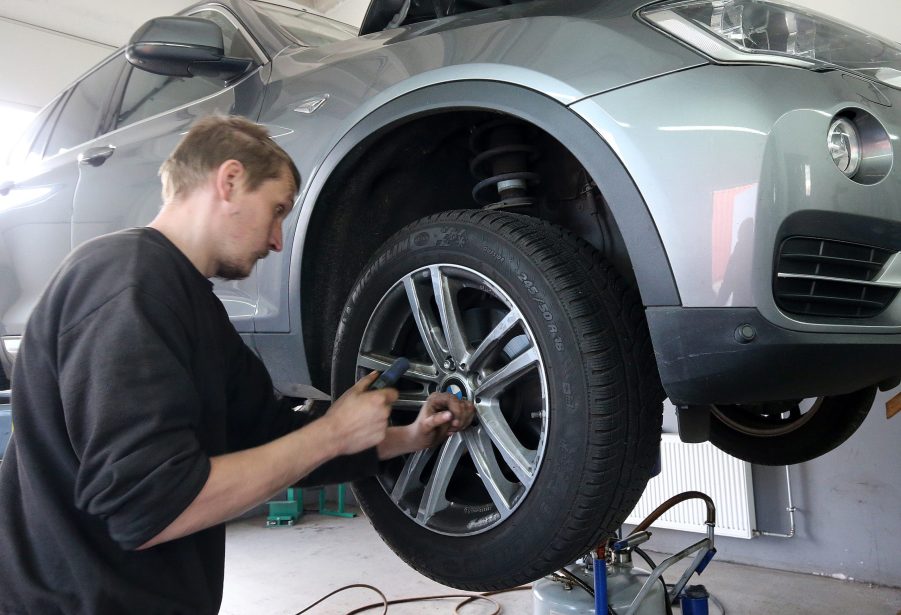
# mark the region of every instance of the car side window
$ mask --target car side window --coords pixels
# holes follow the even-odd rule
[[[97,136],[105,119],[104,115],[108,108],[109,99],[113,92],[126,62],[123,53],[118,53],[87,75],[73,87],[52,130],[45,151],[46,158],[71,149]]]
[[[13,145],[7,157],[7,163],[11,165],[39,160],[42,156],[49,132],[53,124],[50,120],[57,108],[61,103],[62,96],[55,99],[43,109],[34,117],[25,131]]]
[[[131,66],[121,105],[114,124],[119,128],[167,111],[218,92],[225,86],[221,79],[201,76],[189,77],[175,77],[158,75]],[[218,11],[204,10],[192,14],[191,17],[201,17],[215,22],[223,32],[224,54],[233,57],[253,58],[254,54],[244,35],[231,21]]]

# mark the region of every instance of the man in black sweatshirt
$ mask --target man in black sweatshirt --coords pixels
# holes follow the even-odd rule
[[[368,391],[376,373],[361,379],[318,420],[291,409],[291,402],[277,398],[265,367],[234,330],[207,277],[238,279],[248,276],[256,261],[282,248],[282,222],[291,209],[301,181],[295,165],[259,125],[237,117],[210,117],[197,122],[161,168],[164,206],[149,227],[131,229],[94,239],[73,251],[53,277],[30,318],[13,374],[14,434],[0,470],[0,615],[217,613],[222,595],[225,532],[223,523],[302,479],[310,483],[340,482],[374,473],[379,460],[433,446],[470,423],[474,406],[446,393],[431,396],[412,425],[389,428],[387,421],[397,390]]]

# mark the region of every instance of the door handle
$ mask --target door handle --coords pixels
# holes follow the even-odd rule
[[[105,146],[93,147],[86,150],[78,155],[78,160],[79,164],[97,167],[101,166],[115,151],[115,146],[111,145]]]
[[[4,181],[0,183],[0,196],[4,196],[8,195],[11,190],[15,187],[15,183],[12,181]]]

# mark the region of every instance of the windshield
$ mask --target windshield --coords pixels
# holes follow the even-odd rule
[[[308,46],[315,47],[356,37],[358,33],[357,28],[344,23],[321,16],[296,8],[290,8],[257,0],[252,3],[256,8],[274,20],[301,44]]]

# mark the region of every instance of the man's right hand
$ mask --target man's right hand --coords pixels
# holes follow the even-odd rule
[[[362,378],[335,401],[326,413],[322,420],[327,421],[330,426],[337,455],[347,455],[357,453],[380,444],[385,438],[392,404],[398,399],[398,391],[392,387],[370,392],[369,387],[378,377],[378,372],[373,372]]]

